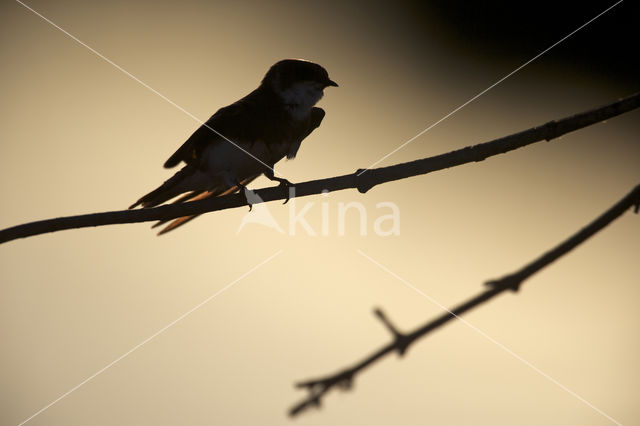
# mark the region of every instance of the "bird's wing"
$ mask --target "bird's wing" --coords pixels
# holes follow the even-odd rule
[[[317,107],[313,107],[311,110],[308,132],[305,137],[312,132],[315,128],[319,127],[322,122],[325,115],[325,111],[321,108]]]
[[[142,197],[128,208],[132,209],[140,205],[144,208],[153,207],[157,206],[186,191],[194,188],[189,184],[192,177],[196,171],[196,166],[193,164],[188,164],[157,188]]]
[[[244,99],[219,110],[204,124],[197,129],[164,164],[164,168],[171,168],[176,166],[182,161],[188,164],[199,158],[200,153],[209,145],[219,143],[227,139],[233,141],[239,137],[237,129],[241,129],[243,121],[250,105]]]
[[[310,112],[309,117],[304,124],[304,125],[300,130],[299,136],[296,141],[292,143],[287,154],[287,159],[294,159],[298,151],[303,140],[318,127],[319,127],[325,115],[325,111],[321,108],[317,107],[313,107]]]

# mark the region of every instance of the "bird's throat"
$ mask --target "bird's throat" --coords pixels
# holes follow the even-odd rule
[[[323,97],[323,91],[318,89],[309,82],[301,82],[281,91],[279,94],[289,114],[296,120],[307,119],[312,107]]]

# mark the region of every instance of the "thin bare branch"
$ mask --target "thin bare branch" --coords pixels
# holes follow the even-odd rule
[[[295,196],[299,197],[319,194],[325,191],[337,191],[356,187],[361,194],[379,184],[424,174],[472,162],[479,162],[489,157],[504,153],[544,140],[548,141],[568,133],[608,119],[640,107],[640,92],[604,106],[558,120],[501,138],[436,156],[374,169],[369,169],[362,173],[362,169],[350,174],[304,182],[295,185]],[[63,230],[117,224],[163,220],[221,210],[246,206],[246,200],[243,194],[232,194],[227,196],[213,198],[180,204],[165,205],[148,209],[115,211],[57,218],[28,223],[8,228],[0,231],[0,243],[36,235]],[[272,187],[257,190],[256,193],[264,202],[287,199],[286,189]]]
[[[640,184],[628,194],[596,219],[567,239],[552,249],[518,270],[499,279],[487,282],[488,289],[455,307],[431,321],[409,333],[404,334],[397,331],[381,310],[377,309],[374,312],[391,332],[393,336],[393,341],[377,350],[354,365],[329,376],[297,383],[296,387],[308,390],[309,396],[290,409],[289,416],[295,416],[310,407],[319,407],[323,396],[330,390],[338,386],[344,388],[350,388],[356,375],[375,362],[390,353],[396,351],[400,354],[404,354],[408,347],[417,340],[459,316],[487,301],[507,290],[517,291],[523,282],[539,271],[564,255],[604,228],[633,206],[636,214],[640,208]]]

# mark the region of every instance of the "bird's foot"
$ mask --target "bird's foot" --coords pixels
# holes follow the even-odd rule
[[[278,188],[283,188],[285,194],[285,200],[283,204],[285,204],[289,201],[290,197],[290,192],[289,188],[296,185],[291,183],[291,182],[284,178],[280,178],[275,176],[274,168],[270,168],[264,172],[265,176],[270,180],[279,182]]]
[[[279,183],[278,187],[283,189],[285,192],[285,196],[286,196],[285,200],[283,204],[285,204],[289,201],[290,197],[290,192],[289,187],[296,186],[286,179],[282,178],[273,177],[273,179],[271,180],[278,181]]]

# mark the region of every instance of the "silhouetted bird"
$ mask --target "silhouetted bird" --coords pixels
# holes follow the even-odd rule
[[[324,88],[337,85],[322,66],[308,61],[287,58],[278,62],[269,69],[258,88],[240,100],[219,110],[186,141],[164,164],[164,168],[171,168],[183,161],[186,165],[158,188],[139,199],[130,209],[139,205],[145,208],[157,206],[170,200],[179,195],[184,194],[172,203],[180,203],[233,193],[241,189],[262,174],[284,186],[292,185],[286,179],[275,177],[273,167],[283,157],[294,158],[303,140],[321,124],[325,114],[324,110],[313,106],[322,98]],[[159,235],[170,231],[196,217],[196,215],[177,218],[160,231]],[[164,224],[169,221],[159,221],[154,227]]]

